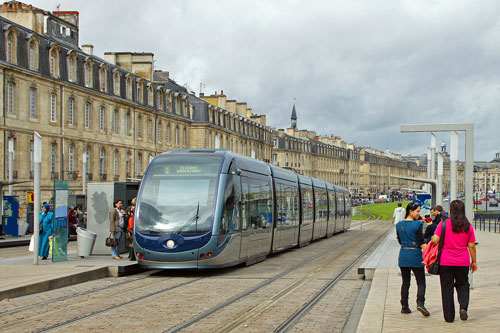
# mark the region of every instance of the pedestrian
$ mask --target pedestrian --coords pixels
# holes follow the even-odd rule
[[[117,246],[111,247],[112,259],[122,259],[119,252],[121,236],[121,230],[124,225],[122,209],[122,201],[117,199],[114,203],[114,207],[109,213],[110,230],[111,234],[111,238],[117,238]]]
[[[418,220],[421,208],[420,205],[410,202],[406,208],[406,215],[404,219],[396,225],[397,237],[398,241],[401,245],[399,256],[398,264],[400,268],[402,277],[401,296],[401,304],[402,308],[401,313],[407,314],[411,313],[408,302],[410,283],[412,270],[415,276],[417,284],[417,310],[421,312],[424,316],[429,316],[429,311],[424,307],[425,299],[425,291],[426,287],[425,278],[425,274],[422,255],[422,251],[425,247],[422,230],[423,223]]]
[[[439,270],[443,312],[444,318],[446,322],[453,322],[455,317],[454,294],[454,288],[456,289],[460,308],[460,320],[468,320],[469,290],[468,272],[470,268],[473,274],[478,268],[476,259],[475,238],[474,230],[467,218],[465,214],[465,206],[463,202],[459,200],[453,200],[450,205],[450,218],[446,218],[446,223],[443,246],[441,254]],[[442,222],[437,225],[432,241],[434,244],[438,244],[442,233]]]
[[[42,260],[46,260],[49,255],[49,249],[50,245],[49,243],[49,239],[52,235],[52,220],[53,214],[50,210],[50,205],[46,203],[42,206],[42,210],[40,213],[39,221],[40,225],[39,236],[39,256],[42,257]]]
[[[81,218],[78,223],[78,227],[85,229],[87,228],[87,212],[84,212]]]
[[[392,224],[396,224],[398,223],[405,218],[405,210],[402,206],[402,203],[398,203],[398,207],[394,210],[392,221]]]
[[[129,249],[129,254],[128,258],[132,261],[136,261],[133,245],[133,229],[136,198],[131,199],[131,204],[126,210],[126,216],[128,216],[127,223],[127,228],[126,237],[127,241],[126,244]]]
[[[432,240],[432,236],[434,235],[436,228],[441,221],[442,213],[443,209],[441,205],[438,205],[433,208],[430,211],[433,218],[432,224],[428,225],[425,230],[424,236],[424,240],[426,244],[430,242]]]

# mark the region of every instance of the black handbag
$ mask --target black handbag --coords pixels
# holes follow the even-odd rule
[[[439,275],[440,273],[439,267],[440,265],[440,260],[443,244],[444,246],[444,241],[446,225],[446,220],[443,220],[442,229],[442,234],[440,238],[437,259],[431,264],[430,264],[428,269],[428,273],[434,275]]]
[[[114,247],[118,246],[118,239],[112,237],[112,234],[110,234],[110,236],[106,238],[105,243],[106,246],[110,247]]]

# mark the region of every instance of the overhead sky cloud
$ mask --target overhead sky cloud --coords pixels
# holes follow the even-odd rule
[[[311,2],[283,0],[265,1],[222,0],[144,1],[119,0],[103,1],[35,0],[30,3],[40,8],[53,11],[59,3],[61,10],[76,10],[80,12],[80,43],[94,44],[96,56],[108,51],[154,52],[156,62],[155,69],[169,70],[173,79],[199,93],[201,82],[205,93],[223,90],[229,98],[247,102],[256,114],[267,114],[268,124],[278,128],[288,127],[294,98],[296,102],[299,128],[341,136],[345,141],[403,154],[423,154],[430,143],[430,134],[400,134],[400,124],[473,122],[475,126],[475,160],[491,160],[500,146],[498,127],[500,115],[500,1],[446,0],[315,1]],[[438,134],[438,142],[444,139],[449,146],[449,134]],[[460,139],[463,159],[463,133]]]

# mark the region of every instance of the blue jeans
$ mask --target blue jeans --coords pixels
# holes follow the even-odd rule
[[[114,238],[118,239],[118,245],[115,247],[111,247],[111,251],[112,257],[116,257],[119,256],[120,252],[119,252],[121,236],[121,231],[118,231],[112,234],[112,238]]]

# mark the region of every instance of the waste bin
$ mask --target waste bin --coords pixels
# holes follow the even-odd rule
[[[18,219],[18,234],[19,236],[23,236],[27,233],[29,225],[28,223]]]
[[[89,230],[78,227],[76,230],[77,236],[77,255],[81,257],[88,256],[90,256],[92,252],[97,235],[97,234]]]

